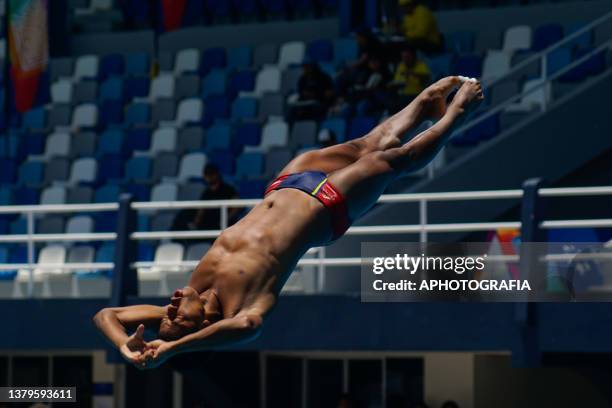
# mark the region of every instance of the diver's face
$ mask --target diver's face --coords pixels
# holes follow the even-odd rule
[[[167,307],[166,317],[162,321],[162,326],[173,326],[177,325],[186,331],[197,330],[202,324],[204,320],[204,305],[197,291],[189,287],[176,290],[171,298],[171,302]]]

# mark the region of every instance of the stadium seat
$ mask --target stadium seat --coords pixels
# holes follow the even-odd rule
[[[28,111],[23,115],[22,126],[25,129],[31,130],[40,129],[44,129],[46,126],[46,112],[44,108],[35,108]]]
[[[289,149],[283,148],[274,148],[269,151],[266,155],[265,162],[265,174],[267,178],[271,178],[279,174],[282,169],[289,163],[293,157],[292,153]]]
[[[238,71],[232,75],[229,82],[228,89],[229,94],[233,96],[237,95],[241,92],[250,92],[254,90],[255,84],[255,73],[251,70],[246,69]]]
[[[505,112],[529,112],[535,109],[542,109],[547,104],[551,97],[551,86],[549,82],[537,89],[536,88],[543,83],[542,78],[538,78],[527,81],[523,86],[522,91],[523,93],[532,90],[530,93],[523,96],[520,101],[507,107]]]
[[[50,67],[50,81],[55,83],[58,79],[65,78],[67,79],[72,78],[74,65],[74,62],[72,58],[52,58],[49,63]]]
[[[528,50],[532,48],[532,30],[530,26],[525,25],[521,25],[508,28],[505,33],[503,43],[502,50],[507,53],[513,53],[519,50]]]
[[[92,217],[87,215],[78,215],[72,217],[67,221],[66,226],[66,233],[70,234],[85,233],[90,233],[94,231],[94,221]]]
[[[172,178],[176,176],[176,174],[178,163],[178,159],[176,155],[172,153],[161,153],[156,156],[153,161],[153,166],[151,174],[151,179],[155,182],[165,178]]]
[[[94,221],[95,225],[94,232],[112,232],[116,231],[117,215],[112,212],[102,212],[97,214],[96,215]],[[148,198],[146,197],[139,197],[135,194],[135,200],[140,201],[141,198]],[[141,186],[135,186],[138,187],[143,187]],[[133,185],[129,187],[134,187]]]
[[[73,94],[72,99],[73,99],[73,103],[78,104],[89,102],[95,102],[97,98],[98,94],[98,82],[91,80],[87,80],[76,83],[73,90]]]
[[[174,67],[174,55],[172,51],[163,50],[158,53],[157,59],[157,68],[159,71],[160,75],[171,75],[173,71]]]
[[[123,79],[119,77],[112,77],[107,79],[101,84],[99,92],[99,97],[101,101],[123,101]]]
[[[577,82],[582,80],[591,75],[596,75],[602,73],[605,69],[606,64],[605,57],[605,51],[601,51],[596,53],[564,74],[559,78],[561,81],[568,82]],[[589,48],[583,48],[577,50],[575,54],[574,60],[577,60],[593,51]]]
[[[191,99],[183,100],[178,107],[176,118],[176,126],[181,127],[186,126],[190,124],[197,124],[201,122],[203,116],[204,108],[203,104],[201,100],[196,98]]]
[[[307,60],[311,62],[328,62],[332,61],[333,57],[333,43],[329,40],[323,39],[313,41],[308,44],[306,55],[307,55]]]
[[[339,38],[334,41],[334,59],[333,61],[335,65],[344,65],[349,62],[356,60],[358,56],[358,46],[356,41],[352,38]]]
[[[148,97],[149,101],[153,101],[164,98],[169,99],[174,97],[175,83],[175,77],[171,74],[161,74],[151,81],[150,89]]]
[[[486,56],[483,63],[482,72],[482,81],[490,81],[500,77],[504,75],[510,71],[511,61],[511,55],[505,52],[501,51],[489,51]]]
[[[96,127],[98,123],[98,109],[96,105],[92,104],[84,104],[77,106],[74,110],[72,118],[71,127],[76,130],[91,128]]]
[[[43,179],[45,165],[41,162],[30,161],[22,164],[19,169],[18,182],[21,185],[28,187],[39,187]]]
[[[65,132],[58,131],[53,133],[48,136],[45,145],[45,149],[42,157],[37,157],[45,162],[54,157],[66,157],[70,155],[70,145],[71,137],[69,133]]]
[[[57,216],[45,216],[36,222],[35,232],[41,234],[60,234],[64,233],[64,218]]]
[[[225,19],[229,19],[232,14],[232,2],[225,0],[206,0],[204,3],[206,7],[208,14],[215,20],[220,18]]]
[[[133,76],[148,76],[150,72],[150,57],[148,53],[135,53],[126,55],[125,68],[125,74]]]
[[[45,205],[62,204],[66,204],[66,189],[61,186],[55,186],[53,187],[48,187],[45,189],[43,191],[40,198],[40,204]]]
[[[191,74],[181,76],[176,79],[175,98],[178,100],[194,97],[200,95],[201,81],[199,75]]]
[[[332,119],[327,119],[321,123],[320,129],[326,129],[332,131],[338,143],[343,143],[346,139],[346,121],[341,118],[330,118]]]
[[[150,180],[151,170],[151,159],[147,157],[133,157],[126,162],[125,167],[125,177],[126,181],[131,182],[131,181],[138,182],[146,182]]]
[[[52,84],[50,89],[51,99],[53,103],[72,103],[73,87],[73,82],[68,79],[62,78]]]
[[[145,76],[138,76],[136,77],[128,77],[125,81],[124,85],[125,99],[129,101],[138,98],[146,98],[149,93],[150,86],[151,86],[149,78]]]
[[[200,71],[201,75],[205,75],[213,69],[224,69],[227,64],[227,58],[225,49],[221,47],[213,47],[205,50],[202,54],[201,64]]]
[[[184,183],[179,186],[178,201],[191,201],[200,200],[201,196],[205,189],[204,184],[200,182],[193,182],[189,183]]]
[[[215,96],[210,96],[206,98],[205,102],[204,125],[206,127],[211,125],[215,120],[220,119],[224,119],[228,118],[230,109],[229,100],[226,95],[219,95]]]
[[[565,47],[561,47],[554,50],[546,55],[547,61],[547,75],[550,76],[564,68],[572,62],[572,53],[571,49]]]
[[[226,176],[231,176],[234,174],[235,164],[235,156],[232,151],[228,150],[215,150],[210,153],[210,162],[218,167],[221,173]]]
[[[281,83],[281,72],[278,67],[272,66],[268,66],[259,71],[257,75],[256,83],[255,88],[255,95],[260,96],[267,92],[279,92]]]
[[[246,119],[252,119],[256,117],[258,107],[257,103],[257,99],[251,98],[242,97],[237,99],[232,103],[231,114],[231,119],[234,121],[240,121]]]
[[[117,202],[119,198],[120,192],[120,187],[115,184],[108,184],[99,188],[95,191],[94,200],[95,203],[100,203]]]
[[[103,57],[100,62],[99,72],[99,76],[101,80],[105,80],[111,77],[117,77],[122,76],[125,70],[125,63],[123,55],[119,54],[110,54]]]
[[[115,154],[122,155],[124,151],[124,135],[122,131],[117,129],[109,129],[102,133],[98,141],[98,147],[96,152],[98,155],[111,154]]]
[[[257,68],[260,67],[271,64],[277,64],[278,49],[276,45],[268,44],[262,44],[264,45],[259,45],[255,48],[253,58],[253,66]]]
[[[8,187],[0,187],[0,205],[10,205],[12,204],[13,196],[11,189]]]
[[[563,27],[559,24],[553,23],[542,25],[537,27],[534,32],[533,37],[532,49],[534,52],[538,52],[542,51],[563,38]]]
[[[570,40],[563,46],[567,47],[581,49],[586,48],[591,46],[593,42],[593,30],[587,30],[581,34],[578,34],[576,38]],[[586,24],[580,23],[574,23],[569,25],[566,30],[567,36],[570,36],[584,28]]]
[[[83,79],[97,79],[98,73],[99,57],[95,55],[87,55],[76,58],[76,60],[73,77],[74,81],[79,81]]]
[[[97,171],[98,167],[96,159],[90,158],[80,158],[73,162],[71,171],[69,179],[70,184],[73,185],[80,183],[92,183],[96,180],[97,176]]]
[[[189,245],[186,252],[185,257],[185,261],[199,261],[206,253],[210,248],[212,244],[206,243],[195,243]]]
[[[284,116],[285,99],[283,95],[279,93],[266,93],[260,98],[259,103],[258,118],[262,121],[267,121],[270,119],[282,119]]]
[[[154,102],[151,107],[151,126],[174,126],[174,121],[176,114],[176,104],[174,99],[159,99]]]
[[[316,145],[317,125],[316,121],[299,121],[294,123],[291,132],[290,141],[290,145],[293,149],[297,149],[303,147],[307,147]]]
[[[125,117],[125,125],[130,126],[139,126],[146,125],[150,123],[150,117],[151,113],[150,105],[140,102],[142,103],[134,103],[128,106]]]
[[[154,156],[162,152],[173,152],[176,150],[177,140],[177,130],[174,128],[159,128],[154,131],[151,140],[150,147],[148,151],[139,151],[135,152],[135,155],[139,155],[143,154],[149,156]]]
[[[232,145],[235,152],[239,153],[243,150],[245,146],[258,146],[261,142],[261,126],[257,123],[253,122],[249,122],[241,125],[236,128],[235,135]]]
[[[99,157],[99,162],[104,164],[103,166],[99,166],[98,170],[97,179],[98,183],[103,183],[112,182],[119,183],[123,178],[124,174],[123,172],[125,164],[125,160],[122,155],[114,154],[107,154]]]
[[[183,157],[180,164],[180,168],[177,177],[179,182],[184,182],[192,178],[201,179],[203,170],[207,162],[207,158],[205,154],[197,152],[187,154]]]
[[[289,129],[287,123],[281,121],[276,122],[272,122],[268,123],[263,127],[262,134],[261,142],[259,146],[260,150],[267,151],[273,147],[284,147],[288,145]]]
[[[49,128],[68,127],[70,124],[71,119],[72,111],[70,104],[52,104],[48,112],[48,122],[47,124]]]
[[[43,184],[47,185],[52,184],[58,182],[63,182],[67,180],[69,175],[70,169],[70,163],[69,159],[56,157],[50,160],[46,163],[44,175],[44,180]]]
[[[196,73],[199,71],[200,57],[200,50],[193,48],[180,50],[176,55],[174,66],[174,75],[179,76],[186,73]]]
[[[153,187],[151,194],[151,201],[166,201],[173,202],[177,200],[178,192],[178,188],[176,184],[168,183],[162,183],[164,184],[159,184]]]
[[[278,65],[281,70],[286,68],[292,65],[300,65],[303,63],[306,49],[306,47],[304,43],[300,41],[294,41],[283,44],[280,49],[279,56]]]
[[[166,231],[170,230],[174,219],[174,214],[167,212],[161,212],[152,216],[150,224],[150,231]]]
[[[228,53],[227,68],[232,70],[237,69],[242,69],[250,67],[252,62],[253,56],[253,49],[249,46],[238,46],[240,47],[229,48]]]
[[[225,71],[220,69],[212,69],[204,78],[202,84],[202,97],[206,98],[207,96],[214,95],[220,95],[225,94],[227,86],[227,77]]]
[[[254,152],[252,153],[244,153],[239,156],[236,161],[236,168],[235,177],[236,179],[253,178],[260,177],[263,172],[263,168],[264,158],[261,153]]]
[[[176,150],[178,154],[182,154],[190,152],[198,151],[202,149],[204,144],[204,135],[203,131],[201,127],[187,127],[179,130],[177,142],[177,148]]]
[[[92,203],[94,195],[92,188],[84,186],[77,186],[68,189],[67,194],[67,201],[66,199],[67,204],[75,204]]]
[[[228,149],[231,144],[232,129],[230,125],[226,123],[218,123],[210,127],[206,132],[206,147],[207,151],[219,149]]]
[[[127,134],[125,142],[125,149],[128,155],[132,154],[136,151],[146,151],[150,149],[151,141],[151,133],[150,129],[144,127],[128,129],[126,134]]]
[[[298,91],[298,87],[299,81],[302,75],[303,71],[302,67],[290,67],[292,68],[285,69],[282,74],[281,89],[281,93],[284,95],[289,95]]]

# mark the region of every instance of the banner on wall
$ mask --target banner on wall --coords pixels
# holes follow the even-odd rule
[[[49,58],[48,19],[48,0],[9,0],[9,40],[10,70],[14,94],[14,100],[16,111],[23,112],[29,110],[34,106],[39,90],[39,85],[41,78],[47,67]]]

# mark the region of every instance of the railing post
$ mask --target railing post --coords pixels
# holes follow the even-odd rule
[[[221,210],[220,225],[222,231],[228,227],[228,208],[226,205],[222,205],[220,209]]]
[[[34,296],[34,266],[35,260],[33,236],[35,231],[34,219],[34,215],[32,211],[27,211],[27,233],[28,237],[27,248],[27,253],[29,272],[28,288],[27,293],[30,298]]]
[[[526,181],[523,185],[523,195],[521,213],[521,236],[520,259],[520,280],[528,279],[532,286],[541,283],[539,279],[529,279],[535,276],[534,272],[538,262],[538,246],[532,243],[542,242],[546,239],[540,226],[543,215],[543,204],[538,192],[543,184],[543,179],[535,178]],[[515,321],[517,325],[517,339],[512,351],[512,358],[514,366],[535,367],[540,364],[540,353],[538,335],[537,305],[528,298],[515,304]]]
[[[419,208],[420,228],[421,226],[420,235],[420,243],[426,243],[428,238],[427,236],[427,232],[426,228],[428,220],[427,209],[427,200],[421,199],[419,202]]]
[[[138,282],[137,271],[130,265],[137,260],[137,245],[136,241],[131,239],[131,234],[136,230],[137,224],[137,220],[136,211],[131,207],[133,200],[132,196],[128,194],[124,194],[120,196],[117,218],[117,237],[116,241],[112,287],[111,306],[117,307],[125,305],[129,296],[138,296]]]
[[[319,247],[317,253],[320,262],[317,267],[317,279],[316,281],[317,293],[322,293],[324,289],[325,281],[325,266],[322,261],[326,258],[326,251],[325,247]]]

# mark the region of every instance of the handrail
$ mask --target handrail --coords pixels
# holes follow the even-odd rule
[[[454,134],[462,133],[498,113],[504,110],[512,104],[525,96],[535,92],[548,85],[549,82],[563,75],[567,72],[573,69],[598,53],[608,48],[612,45],[612,38],[596,48],[560,69],[546,79],[535,85],[534,87],[519,93],[510,97],[496,107],[489,110],[453,131]]]
[[[105,212],[118,210],[118,203],[92,203],[90,204],[59,204],[37,205],[24,205],[4,206],[0,206],[0,214],[22,213],[60,213],[83,212]]]

